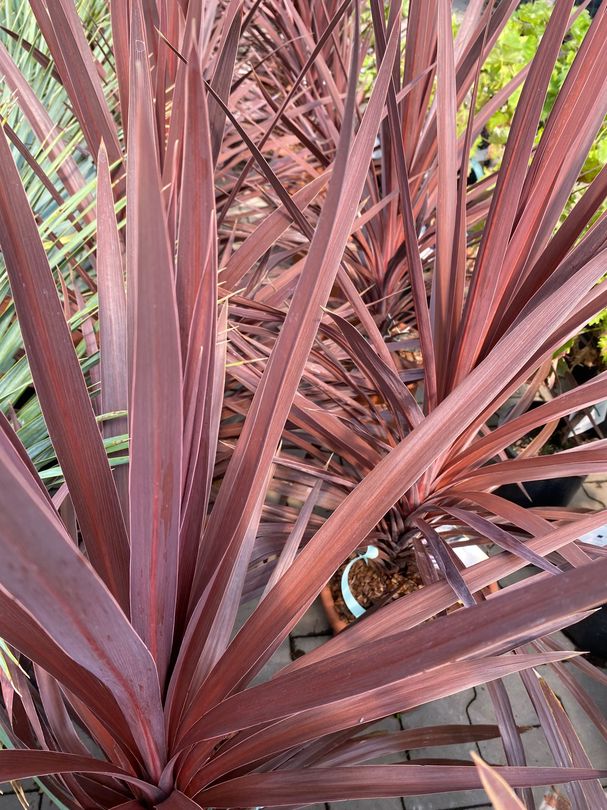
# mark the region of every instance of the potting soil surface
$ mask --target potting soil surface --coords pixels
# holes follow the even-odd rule
[[[352,594],[363,608],[368,609],[381,602],[397,598],[421,587],[422,582],[418,573],[414,571],[398,572],[388,572],[379,564],[359,560],[351,567],[349,575],[349,584]],[[346,606],[343,597],[341,589],[341,579],[342,573],[347,563],[343,564],[330,581],[331,591],[338,614],[344,621],[351,622],[354,618]]]

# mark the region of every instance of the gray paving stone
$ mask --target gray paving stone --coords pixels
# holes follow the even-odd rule
[[[590,759],[595,767],[607,767],[607,746],[604,739],[594,727],[567,689],[561,683],[556,675],[547,667],[541,667],[541,672],[562,702]],[[512,675],[504,679],[512,702],[514,714],[519,724],[538,725],[537,717],[519,675]],[[533,728],[522,735],[528,766],[554,765],[554,761],[544,734],[541,728]],[[571,664],[565,664],[566,667],[589,693],[603,713],[607,713],[607,692],[602,685],[581,673]],[[494,722],[493,709],[485,687],[477,687],[477,700],[470,706],[469,713],[473,722]],[[485,741],[478,744],[479,750],[484,759],[494,764],[505,764],[505,757],[501,741]],[[564,648],[573,649],[572,644],[561,632],[552,636]],[[533,788],[534,801],[540,806],[547,788]]]
[[[476,748],[481,757],[487,762],[492,765],[501,765],[506,764],[506,760],[503,745],[500,739],[493,739],[495,740],[482,741],[474,744],[472,747]]]
[[[603,685],[579,670],[572,662],[566,662],[565,666],[575,677],[606,716],[607,714],[607,690]],[[561,632],[553,633],[550,638],[556,642],[562,649],[569,650],[575,650],[576,648],[573,642],[569,639]],[[604,668],[600,670],[604,674],[606,671]]]
[[[252,600],[240,606],[238,611],[233,630],[232,637],[239,631],[255,609],[258,603],[258,600]]]
[[[603,684],[599,683],[594,679],[582,672],[571,663],[566,663],[565,667],[576,679],[588,695],[594,702],[603,714],[607,716],[607,689]],[[605,673],[607,672],[604,668],[599,671]]]
[[[594,492],[587,486],[580,488],[572,500],[569,504],[569,508],[576,510],[594,510],[599,506],[593,499]]]
[[[38,792],[39,788],[34,779],[25,779],[17,781],[24,792],[33,791]],[[0,789],[5,793],[14,793],[13,786],[9,783],[5,783],[0,785]]]
[[[534,728],[523,733],[522,739],[526,757],[527,766],[554,766],[555,762],[549,747],[544,733],[541,728]]]
[[[404,802],[405,810],[472,810],[485,810],[485,808],[491,808],[491,805],[486,803],[488,798],[484,791],[466,791],[428,795],[413,797],[405,797]],[[472,792],[478,794],[478,800],[471,796]]]
[[[467,710],[473,703],[475,696],[475,689],[468,689],[449,697],[435,701],[400,715],[404,728],[413,728],[449,724],[470,724]],[[482,790],[470,790],[457,792],[436,794],[418,797],[405,797],[405,810],[447,810],[451,808],[457,808],[481,806],[487,802],[486,793]],[[470,760],[470,751],[474,748],[473,744],[455,745],[412,750],[410,756],[412,763],[419,759],[447,759]]]
[[[527,766],[554,766],[555,764],[542,728],[532,728],[522,733],[522,740],[526,758]],[[480,755],[484,760],[493,765],[507,765],[503,744],[501,740],[491,740],[489,741],[482,741],[477,744]]]
[[[292,632],[292,636],[297,637],[301,636],[322,635],[330,635],[331,631],[330,626],[320,600],[317,599],[295,627]]]
[[[291,654],[290,641],[288,637],[282,643],[271,658],[265,665],[252,681],[252,685],[263,683],[271,678],[279,671],[292,662]]]
[[[416,728],[421,726],[450,723],[470,723],[467,713],[467,706],[475,697],[475,690],[470,688],[445,698],[427,703],[409,711],[401,713],[400,717],[405,728]]]
[[[548,670],[543,673],[546,680],[563,705],[593,766],[599,768],[607,768],[607,743],[566,687],[563,686],[554,672]],[[597,704],[604,714],[607,714],[607,691],[597,682],[574,669],[570,665],[566,665],[569,670],[578,680]]]
[[[607,744],[592,722],[569,691],[562,683],[555,672],[550,667],[542,667],[540,671],[550,686],[561,701],[578,735],[583,746],[595,767],[602,768],[607,767]],[[607,717],[607,689],[600,683],[582,672],[570,662],[565,662],[564,667],[576,680],[594,702],[603,715]],[[564,649],[575,649],[574,645],[561,631],[550,636]]]
[[[542,667],[540,671],[562,702],[593,765],[600,768],[607,767],[607,746],[604,739],[594,727],[567,689],[561,683],[556,675],[547,667]],[[514,714],[519,724],[527,724],[538,725],[537,717],[519,675],[512,675],[504,679],[505,684],[511,698]],[[532,728],[522,735],[528,766],[551,766],[555,764],[551,751],[541,728]],[[473,722],[494,722],[493,708],[486,687],[477,687],[477,700],[470,705],[469,713]],[[607,712],[607,691],[597,682],[574,669],[571,664],[565,664],[567,668],[589,692],[602,711]],[[501,740],[479,742],[478,747],[482,757],[492,764],[505,764],[505,756]],[[535,788],[533,791],[534,799],[539,808],[547,788]],[[557,640],[565,647],[571,647],[571,643],[560,633]]]
[[[22,806],[15,794],[11,793],[3,793],[0,797],[0,810],[23,810]]]
[[[497,581],[502,589],[523,581],[532,576],[539,573],[539,569],[532,565],[528,565],[516,571]]]
[[[600,508],[601,503],[604,507],[607,503],[607,481],[604,476],[598,475],[588,477],[571,502],[570,506],[574,508],[591,509],[595,509]]]
[[[384,798],[382,799],[356,800],[335,804],[331,802],[331,808],[335,807],[335,810],[340,810],[340,808],[351,810],[403,810],[402,800],[397,798]]]
[[[535,711],[520,677],[517,673],[502,679],[508,693],[516,722],[520,725],[538,725],[538,720]],[[470,705],[469,714],[472,723],[495,723],[495,717],[493,705],[486,685],[481,685],[476,688],[476,700]]]
[[[331,639],[331,635],[317,635],[315,636],[306,636],[298,637],[294,636],[291,640],[292,644],[293,654],[295,658],[307,654],[321,646]]]
[[[515,720],[519,726],[538,726],[538,720],[523,683],[518,675],[514,674],[503,679],[505,685],[511,700]],[[528,765],[554,765],[554,761],[544,734],[540,728],[532,728],[521,734]],[[477,691],[477,699],[470,705],[469,714],[473,723],[495,723],[496,719],[491,700],[486,686],[478,686]],[[496,765],[507,765],[503,744],[500,738],[495,740],[481,741],[477,745],[480,754],[488,763]]]
[[[8,790],[5,786],[2,786],[3,793],[0,796],[0,810],[23,810],[23,806],[16,795]],[[40,802],[40,793],[30,791],[24,794],[31,810],[38,810]]]
[[[319,600],[316,600],[295,627],[290,635],[299,637],[323,635],[333,635],[325,613]],[[237,615],[234,628],[234,634],[239,630],[254,611],[258,604],[258,600],[254,599],[240,606]]]
[[[434,701],[400,715],[401,721],[405,729],[425,727],[436,725],[455,724],[470,724],[467,708],[475,698],[474,689],[468,689],[444,699]],[[411,760],[423,758],[446,758],[469,759],[469,752],[472,747],[472,744],[465,744],[412,750],[410,754]]]

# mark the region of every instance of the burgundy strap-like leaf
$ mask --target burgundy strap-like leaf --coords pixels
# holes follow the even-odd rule
[[[83,31],[82,24],[74,5],[70,0],[46,0],[46,9],[41,8],[39,1],[31,4],[39,22],[47,15],[49,24],[43,28],[47,42],[65,86],[68,90],[70,100],[83,131],[92,155],[96,158],[100,146],[103,141],[108,151],[109,159],[112,164],[121,159],[122,155],[116,127],[104,96],[100,78],[95,66],[92,53]]]
[[[49,114],[11,58],[4,44],[0,41],[0,72],[7,84],[15,95],[16,100],[38,139],[48,151],[50,157],[57,162],[57,174],[70,194],[75,195],[79,193],[84,185],[84,179],[73,157],[65,154],[67,149],[66,145],[61,137],[61,133]],[[92,212],[86,210],[87,199],[81,207],[83,219],[90,222],[93,218]]]
[[[0,240],[31,372],[51,439],[73,500],[83,538],[92,563],[126,611],[128,607],[128,541],[119,501],[91,403],[41,240],[4,133],[0,137]]]
[[[131,441],[129,473],[131,562],[130,597],[133,626],[147,645],[157,663],[161,685],[166,674],[172,646],[177,587],[182,464],[182,369],[173,263],[163,202],[148,60],[141,4],[139,0],[132,4],[131,27],[131,69],[127,215],[128,226],[127,277],[132,319],[129,319],[132,381],[130,390],[129,413]]]
[[[553,574],[559,574],[559,569],[529,548],[525,543],[520,541],[510,533],[474,512],[455,507],[445,506],[445,511],[483,536],[489,538],[500,547],[517,555],[534,565]],[[548,526],[544,527],[548,531]]]
[[[481,648],[487,653],[508,648],[508,639],[515,640],[520,634],[545,635],[543,625],[558,620],[560,616],[585,610],[600,602],[604,595],[601,584],[601,572],[607,570],[607,560],[601,560],[561,575],[562,588],[555,588],[552,579],[532,583],[512,594],[506,593],[484,603],[436,620],[433,635],[427,636],[424,626],[378,639],[357,650],[350,645],[345,651],[303,667],[299,670],[282,673],[270,682],[230,697],[203,717],[194,721],[197,733],[217,736],[232,730],[232,723],[241,728],[288,714],[335,699],[345,698],[347,693],[354,694],[372,680],[379,678],[386,684],[391,678],[403,678],[408,674],[466,656]],[[322,695],[307,694],[303,683],[311,667],[324,684]],[[415,660],[403,660],[396,651],[401,646],[397,639],[402,635],[402,644],[417,648]],[[350,673],[347,685],[335,679],[337,672],[345,669]],[[537,615],[536,607],[538,598],[542,601],[542,616]],[[382,668],[378,671],[373,662],[382,655]],[[261,604],[260,610],[271,601],[271,592]],[[195,719],[191,710],[183,725]],[[500,640],[500,630],[505,636]]]
[[[536,656],[529,656],[526,661],[517,661],[518,656],[484,657],[480,660],[453,663],[395,681],[376,689],[371,686],[358,694],[335,701],[330,701],[265,726],[249,729],[231,739],[229,748],[197,771],[188,788],[193,794],[221,776],[273,754],[289,750],[322,736],[355,726],[362,721],[371,722],[396,711],[405,712],[423,704],[518,671],[525,666],[537,666],[548,661]],[[196,769],[196,748],[179,772],[179,778],[186,780],[191,776],[189,766]]]
[[[222,16],[223,31],[213,75],[210,84],[221,100],[227,102],[229,95],[240,36],[243,0],[230,0]],[[225,124],[225,114],[213,99],[210,103],[211,121],[210,132],[213,161],[216,164],[218,158]]]
[[[592,286],[604,270],[603,257],[599,255],[558,287],[545,294],[531,311],[522,315],[518,324],[500,342],[490,354],[439,406],[372,470],[331,515],[301,553],[281,581],[280,586],[264,600],[235,639],[205,687],[204,697],[200,695],[200,705],[211,706],[217,694],[225,694],[249,672],[254,672],[260,661],[285,636],[339,565],[360,544],[381,518],[434,461],[439,453],[461,434],[463,423],[469,424],[493,399],[497,379],[503,384],[505,374],[516,377],[518,364],[523,365],[545,341],[545,324],[565,321],[576,305],[576,301]]]
[[[127,411],[128,406],[127,343],[127,321],[124,270],[120,239],[116,220],[108,159],[104,144],[102,144],[98,154],[97,193],[97,277],[99,308],[99,330],[101,342],[100,363],[101,397],[103,413]],[[125,522],[128,522],[129,509],[128,500],[128,465],[119,465],[113,472]],[[128,420],[126,415],[103,422],[104,437],[123,435],[128,432]]]
[[[120,105],[121,121],[126,141],[128,130],[129,86],[129,9],[128,4],[118,0],[110,0],[110,13],[113,49]]]
[[[456,235],[457,193],[457,169],[456,95],[455,68],[451,15],[451,3],[447,0],[438,0],[437,83],[437,127],[438,193],[436,219],[436,265],[432,276],[431,307],[432,326],[438,367],[439,385],[446,380],[449,357],[449,345],[456,316],[457,303],[452,286],[454,248]]]
[[[323,763],[338,766],[353,764],[378,757],[399,752],[437,746],[444,746],[493,739],[499,736],[499,729],[497,725],[479,724],[473,725],[457,724],[413,728],[398,732],[375,732],[366,736],[354,738],[331,750],[323,759]]]
[[[583,385],[578,386],[523,414],[507,421],[484,436],[479,438],[457,456],[448,466],[443,479],[447,481],[461,470],[475,466],[489,459],[534,429],[561,417],[591,406],[607,398],[607,372],[603,372]]]
[[[250,806],[262,801],[268,807],[292,804],[326,802],[383,797],[397,797],[482,788],[482,782],[477,770],[471,766],[409,765],[380,765],[351,768],[315,769],[248,775],[229,780],[203,791],[196,798],[201,805],[225,808],[241,805]],[[494,769],[512,786],[537,786],[581,779],[594,779],[607,772],[596,769],[537,767],[505,767]]]
[[[152,785],[132,776],[127,772],[102,760],[59,752],[30,750],[1,750],[0,755],[0,779],[5,782],[50,774],[73,773],[97,773],[118,777],[136,786],[149,800],[154,801],[159,794],[159,790]]]
[[[339,162],[334,171],[319,225],[316,229],[297,291],[246,420],[209,520],[204,540],[205,556],[200,558],[194,594],[199,593],[208,571],[212,571],[221,562],[220,574],[213,583],[213,603],[220,605],[224,591],[223,583],[231,578],[241,548],[243,532],[247,529],[252,512],[264,486],[265,471],[271,462],[317,330],[321,312],[331,289],[355,215],[384,101],[396,46],[396,27],[392,33],[389,52],[350,153],[350,120],[344,130]],[[207,637],[207,643],[212,646],[212,636],[201,630],[191,636],[200,645]],[[208,603],[202,617],[205,623],[212,621],[214,609]],[[225,554],[226,543],[229,553]]]
[[[460,380],[463,374],[472,368],[476,360],[498,296],[499,287],[497,279],[502,266],[511,228],[514,223],[548,83],[566,30],[573,0],[557,0],[525,83],[512,124],[485,227],[465,308],[458,361],[459,375],[456,379]]]
[[[277,210],[263,219],[255,230],[232,255],[221,273],[220,282],[226,289],[234,290],[243,277],[274,243],[290,225],[292,220],[285,206],[281,205]],[[328,174],[324,173],[311,181],[293,195],[293,202],[302,212],[314,200],[326,185],[329,178]]]
[[[2,566],[0,572],[0,586],[10,604],[11,611],[25,625],[28,617],[70,658],[101,681],[115,698],[152,773],[159,769],[164,747],[162,712],[157,672],[149,653],[116,601],[58,521],[49,516],[47,503],[42,499],[34,483],[28,489],[22,471],[7,458],[0,456],[0,549],[3,559],[12,560],[14,564]],[[61,680],[61,668],[70,665],[64,660],[56,665],[38,657],[35,646],[29,642],[23,651]],[[5,614],[0,635],[12,641],[11,621]],[[50,653],[43,636],[40,654]],[[23,541],[23,525],[27,525],[27,542]]]

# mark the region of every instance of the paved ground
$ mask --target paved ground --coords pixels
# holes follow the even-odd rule
[[[493,709],[486,687],[480,686],[439,701],[435,701],[403,715],[386,719],[375,728],[397,730],[435,724],[456,723],[495,723]],[[354,801],[332,805],[315,805],[312,810],[402,810],[488,810],[489,806],[485,791],[477,790],[428,796],[368,801]],[[265,680],[296,658],[311,651],[331,637],[324,613],[319,605],[315,604],[293,631],[258,677]],[[517,722],[531,727],[522,737],[530,765],[554,765],[551,754],[540,730],[537,717],[518,675],[512,675],[505,679]],[[544,675],[564,706],[594,766],[607,769],[607,745],[570,694],[552,673],[544,671]],[[470,750],[474,747],[482,757],[492,764],[506,764],[501,741],[489,741],[477,744],[418,750],[402,754],[400,760],[413,761],[417,758],[448,758],[469,759]],[[607,478],[587,483],[575,502],[575,507],[597,509],[598,502],[607,503]],[[33,810],[53,810],[48,798],[40,794],[32,781],[23,784],[28,805]],[[585,677],[582,684],[607,718],[607,689]],[[20,810],[21,806],[10,785],[6,785],[0,800],[0,810]],[[539,808],[544,791],[539,789],[533,792]],[[251,611],[244,609],[241,621]],[[398,762],[400,757],[392,757],[389,761]],[[560,636],[571,648],[571,643]]]
[[[24,791],[22,795],[31,810],[56,810],[56,807],[49,798],[41,793],[33,781],[28,781],[23,783]],[[0,810],[24,810],[24,807],[16,795],[13,793],[10,785],[2,785],[3,795],[0,796]]]

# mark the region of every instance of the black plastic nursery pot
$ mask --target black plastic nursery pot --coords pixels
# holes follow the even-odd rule
[[[584,478],[571,476],[558,479],[524,482],[523,485],[529,497],[515,484],[504,485],[496,490],[494,493],[522,507],[563,507],[569,505],[583,484]],[[603,661],[607,661],[607,605],[603,605],[596,613],[562,630],[580,649]]]
[[[572,640],[579,649],[590,654],[604,667],[607,662],[607,605],[603,605],[600,609],[588,617],[575,624],[563,629],[564,633]]]
[[[523,482],[524,492],[517,484],[507,484],[500,487],[494,493],[522,507],[551,507],[568,506],[580,489],[584,480],[582,476],[571,476],[555,479]]]

